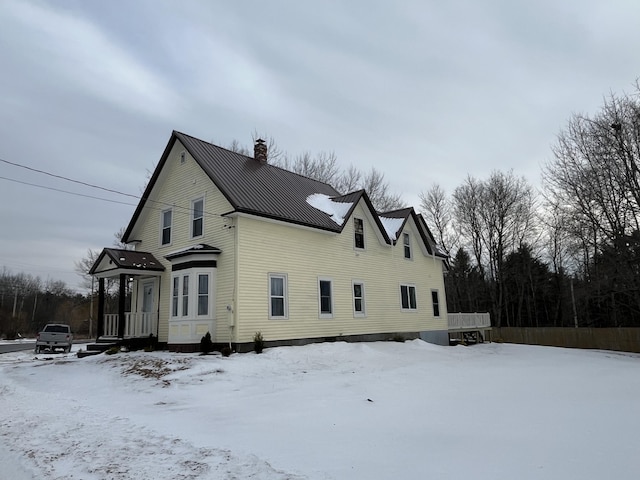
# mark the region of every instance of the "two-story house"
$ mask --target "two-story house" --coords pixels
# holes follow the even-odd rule
[[[364,190],[342,195],[329,185],[268,164],[265,142],[257,141],[253,158],[174,131],[121,240],[135,247],[131,250],[105,248],[90,272],[99,279],[98,334],[100,338],[124,338],[154,336],[171,350],[198,350],[201,338],[209,331],[215,344],[231,344],[240,351],[251,349],[255,333],[261,332],[267,346],[330,340],[382,340],[397,335],[447,344],[448,336],[443,274],[447,259],[439,252],[423,218],[411,208],[388,212],[376,212]],[[104,312],[104,279],[115,277],[120,281],[120,300],[118,312]],[[130,311],[126,311],[125,288],[131,291]]]

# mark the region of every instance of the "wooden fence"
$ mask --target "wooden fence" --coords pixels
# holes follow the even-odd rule
[[[510,343],[553,346],[575,348],[608,350],[640,353],[640,328],[562,328],[546,327],[540,328],[494,327],[492,331],[492,340]]]

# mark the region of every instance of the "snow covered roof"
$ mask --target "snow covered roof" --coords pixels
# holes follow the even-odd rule
[[[329,215],[332,220],[337,224],[341,226],[344,224],[345,218],[349,211],[352,207],[354,203],[346,202],[337,202],[327,195],[319,193],[317,193],[307,196],[306,202],[313,207]]]
[[[390,239],[394,241],[397,240],[397,235],[402,227],[404,223],[405,219],[403,218],[392,218],[380,216],[380,220],[385,229],[386,232]]]

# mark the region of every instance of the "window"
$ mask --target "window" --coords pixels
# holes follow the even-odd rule
[[[189,271],[185,270],[179,273],[175,273],[172,278],[171,299],[171,317],[180,317],[180,320],[191,320],[200,317],[206,317],[212,315],[215,310],[212,287],[215,280],[215,269],[190,269]]]
[[[177,318],[178,314],[179,289],[179,277],[174,277],[173,279],[172,298],[172,316]]]
[[[198,274],[198,306],[197,313],[199,316],[204,315],[208,315],[209,297],[209,274]]]
[[[365,244],[364,243],[364,227],[363,220],[359,218],[354,218],[354,234],[355,248],[364,249]]]
[[[417,310],[416,297],[416,291],[415,286],[409,285],[400,285],[401,293],[401,304],[403,310]]]
[[[364,286],[363,282],[357,282],[353,281],[353,296],[354,316],[365,316]]]
[[[171,242],[172,215],[172,209],[162,211],[161,216],[161,245],[169,245]]]
[[[439,317],[440,315],[439,304],[438,291],[436,290],[432,290],[431,293],[432,298],[433,310],[434,317]]]
[[[192,219],[191,226],[191,237],[193,238],[198,237],[203,235],[203,221],[204,201],[203,197],[195,200],[191,202]]]
[[[182,316],[188,316],[189,294],[189,277],[190,276],[186,275],[182,277],[183,281],[182,288]]]
[[[269,318],[287,318],[287,294],[286,290],[287,279],[286,275],[274,274],[269,274]]]
[[[410,259],[412,258],[411,254],[411,250],[410,235],[407,233],[403,233],[404,256],[404,258]]]
[[[319,279],[319,289],[320,311],[320,317],[327,318],[333,318],[333,310],[332,287],[332,281],[327,279]]]

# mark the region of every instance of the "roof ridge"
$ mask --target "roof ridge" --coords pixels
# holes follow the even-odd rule
[[[334,186],[327,182],[322,181],[293,171],[278,165],[268,162],[263,165],[268,167],[277,169],[288,173],[320,184],[329,186],[337,192],[338,191]],[[251,160],[255,160],[255,157],[250,156],[239,152],[234,151],[216,144],[182,132],[175,130],[173,132],[190,138],[197,141],[204,143],[225,151],[245,158]]]

